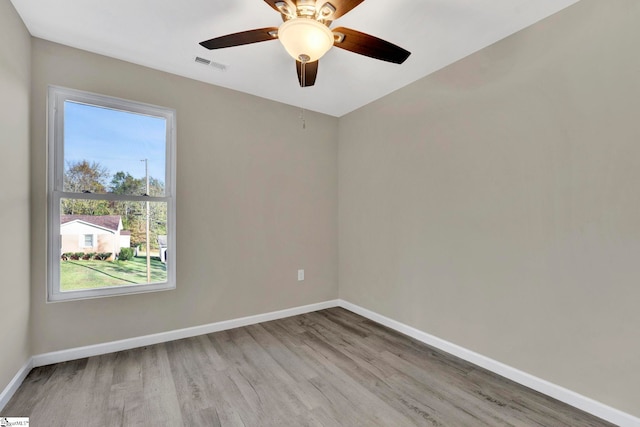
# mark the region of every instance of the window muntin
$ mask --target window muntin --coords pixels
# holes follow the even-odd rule
[[[175,114],[174,110],[58,87],[49,87],[49,188],[48,301],[56,301],[145,292],[175,288]],[[121,255],[123,247],[129,252]]]

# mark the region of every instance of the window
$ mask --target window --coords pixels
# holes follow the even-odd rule
[[[86,234],[82,237],[84,238],[83,247],[88,247],[90,248],[94,246],[93,241],[94,243],[94,235],[92,234]]]
[[[51,86],[48,95],[48,167],[48,301],[59,301],[175,289],[175,110],[69,89]]]

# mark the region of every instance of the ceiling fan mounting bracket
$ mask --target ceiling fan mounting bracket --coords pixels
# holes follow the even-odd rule
[[[329,26],[336,11],[337,10],[335,6],[329,2],[326,2],[319,7],[316,4],[315,0],[297,0],[294,5],[288,1],[278,1],[274,3],[275,6],[282,16],[283,21],[300,18],[305,18],[317,20],[325,25]]]

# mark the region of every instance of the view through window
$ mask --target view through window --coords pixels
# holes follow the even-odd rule
[[[165,289],[175,287],[173,267],[174,216],[174,112],[168,109],[61,88],[50,88],[50,121],[53,125],[50,135],[50,249],[49,300],[61,300]]]

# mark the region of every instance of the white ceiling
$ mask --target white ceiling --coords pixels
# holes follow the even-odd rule
[[[230,33],[264,27],[277,26],[282,22],[279,14],[262,0],[11,0],[33,36],[277,101],[339,117],[425,76],[573,4],[579,0],[367,0],[333,23],[333,27],[344,26],[387,40],[413,53],[403,65],[387,63],[335,48],[331,50],[321,59],[315,87],[299,88],[294,62],[277,40],[211,51],[199,46],[198,42]],[[196,55],[228,66],[226,72],[194,62]]]

